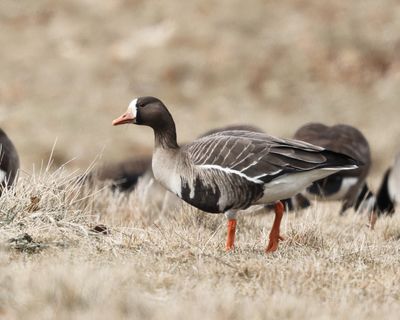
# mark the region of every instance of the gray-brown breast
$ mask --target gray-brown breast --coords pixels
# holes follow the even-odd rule
[[[5,178],[1,181],[0,186],[0,196],[2,192],[2,188],[10,186],[15,182],[17,177],[19,166],[20,166],[18,153],[15,147],[4,131],[0,128],[0,170],[5,172]]]

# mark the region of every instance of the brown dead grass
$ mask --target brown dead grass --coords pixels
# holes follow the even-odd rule
[[[244,215],[239,218],[236,250],[232,253],[224,252],[225,218],[221,215],[204,214],[185,205],[177,210],[167,210],[162,216],[152,208],[141,205],[136,193],[128,197],[112,194],[109,190],[79,191],[71,174],[61,170],[53,175],[47,172],[34,175],[25,175],[18,187],[0,199],[1,216],[0,251],[0,313],[6,319],[104,319],[108,318],[163,319],[276,319],[355,319],[396,319],[400,309],[399,272],[399,217],[379,219],[375,231],[368,230],[366,217],[350,213],[344,217],[338,217],[338,207],[330,204],[318,205],[304,212],[286,215],[283,221],[283,233],[286,237],[278,252],[269,255],[263,254],[273,217],[269,214]],[[33,194],[41,199],[35,212],[28,210]],[[95,233],[92,227],[101,224],[107,225],[108,234]]]

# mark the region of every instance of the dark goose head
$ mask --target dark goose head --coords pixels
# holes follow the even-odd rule
[[[149,96],[147,97],[142,97],[132,100],[128,107],[128,110],[122,115],[111,123],[115,126],[119,125],[132,123],[133,124],[149,126],[154,130],[155,134],[156,146],[160,146],[166,148],[178,148],[176,137],[176,130],[174,121],[170,113],[162,101],[154,97]]]

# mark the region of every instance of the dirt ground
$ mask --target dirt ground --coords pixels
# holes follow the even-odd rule
[[[298,0],[271,1],[253,0],[190,1],[90,0],[50,1],[2,0],[0,6],[0,125],[15,143],[22,162],[22,177],[15,192],[0,198],[0,318],[19,319],[187,318],[200,319],[335,319],[396,319],[400,310],[398,282],[400,225],[399,217],[380,219],[375,232],[368,230],[365,217],[352,214],[339,218],[337,204],[320,204],[304,212],[286,216],[283,224],[287,239],[276,254],[267,256],[262,252],[273,218],[268,215],[244,216],[239,220],[238,249],[230,255],[224,252],[225,221],[222,216],[205,215],[187,207],[162,213],[141,201],[135,194],[128,198],[102,193],[92,195],[87,199],[73,198],[74,192],[64,188],[72,172],[86,170],[92,162],[118,161],[152,151],[153,139],[151,129],[133,126],[111,127],[111,121],[125,110],[130,100],[138,96],[151,95],[161,98],[169,108],[176,122],[179,141],[189,141],[209,129],[229,124],[244,123],[256,125],[272,135],[290,137],[299,126],[308,122],[343,123],[354,125],[365,134],[371,144],[373,166],[368,180],[374,190],[400,147],[400,6],[397,0],[336,1]],[[103,236],[90,231],[93,225],[107,224],[111,232]],[[40,207],[32,209],[30,197],[40,196]],[[54,145],[53,163],[48,173],[45,168]],[[56,170],[68,161],[67,169]],[[22,237],[26,232],[32,239]]]

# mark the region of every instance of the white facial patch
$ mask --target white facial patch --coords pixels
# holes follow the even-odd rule
[[[137,100],[139,99],[135,99],[131,101],[128,107],[128,111],[132,114],[134,118],[136,118],[137,112]]]

